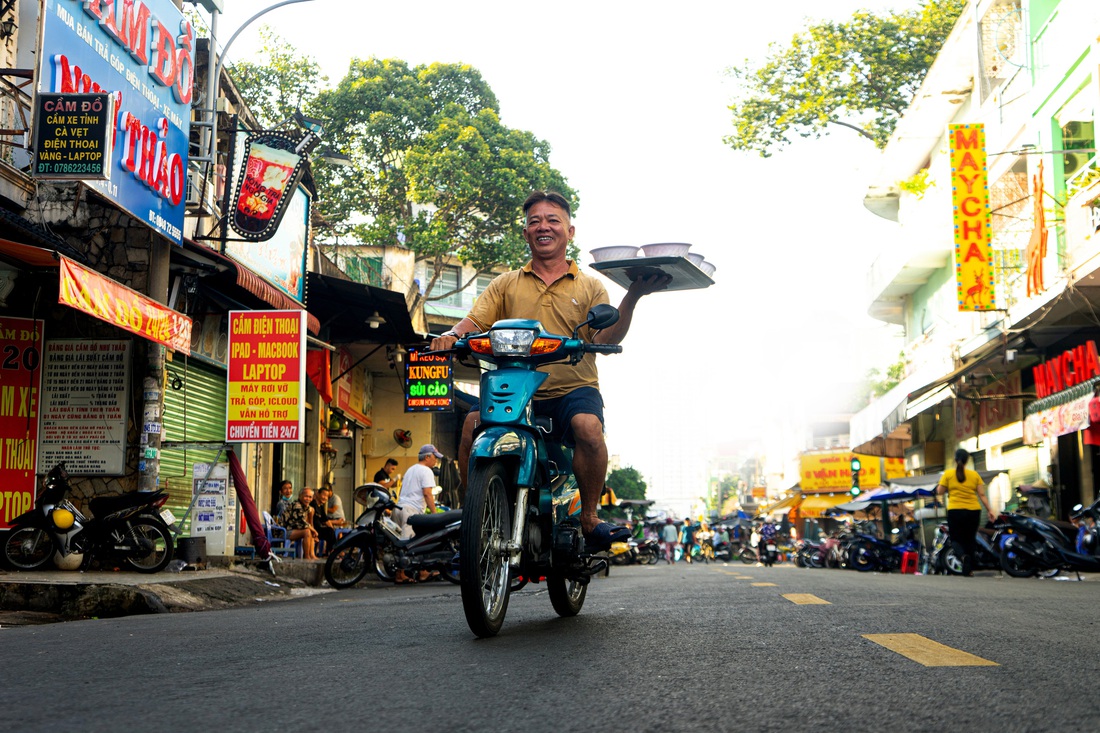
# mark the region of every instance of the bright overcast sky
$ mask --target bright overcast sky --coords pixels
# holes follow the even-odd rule
[[[725,68],[764,57],[769,41],[784,44],[811,19],[848,19],[856,9],[911,8],[916,0],[775,0],[769,3],[692,0],[658,4],[579,0],[534,4],[503,0],[421,0],[415,4],[337,0],[315,0],[273,10],[244,30],[229,52],[230,60],[250,58],[258,46],[260,25],[268,24],[300,50],[317,59],[333,85],[345,74],[350,57],[401,58],[413,64],[462,61],[478,69],[499,98],[502,121],[510,127],[529,130],[552,146],[551,162],[580,194],[576,240],[583,251],[617,243],[688,242],[717,266],[713,288],[656,294],[641,302],[621,356],[599,357],[610,452],[642,471],[659,495],[668,454],[688,455],[696,463],[710,445],[757,434],[792,411],[808,410],[835,391],[837,382],[858,380],[871,366],[885,367],[901,348],[884,327],[866,316],[868,266],[895,228],[862,208],[862,199],[879,155],[868,141],[841,127],[825,139],[806,141],[768,159],[730,150],[721,140],[731,129],[732,83]],[[219,31],[223,43],[246,19],[274,2],[227,0]],[[625,291],[607,280],[613,305]]]

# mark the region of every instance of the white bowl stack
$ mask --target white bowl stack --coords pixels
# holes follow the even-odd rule
[[[637,257],[683,257],[709,277],[713,275],[716,268],[712,263],[706,261],[702,254],[689,252],[691,245],[687,243],[653,243],[638,247],[630,246],[610,246],[593,249],[590,253],[594,262],[631,259]]]

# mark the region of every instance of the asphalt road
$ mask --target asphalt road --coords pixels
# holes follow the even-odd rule
[[[1082,582],[861,574],[852,571],[722,565],[622,567],[593,583],[583,612],[573,619],[557,619],[542,586],[531,586],[513,595],[504,628],[497,638],[478,641],[466,628],[457,587],[441,583],[366,587],[230,610],[71,622],[0,630],[0,701],[5,729],[24,731],[119,731],[154,725],[158,730],[257,731],[696,731],[1095,731],[1100,648],[1096,625],[1100,580]],[[902,644],[910,655],[926,654],[925,665],[889,647]]]

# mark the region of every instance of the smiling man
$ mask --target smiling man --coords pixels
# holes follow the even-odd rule
[[[550,333],[569,335],[594,305],[610,302],[605,288],[599,280],[584,274],[565,254],[575,234],[569,202],[558,192],[536,191],[523,203],[525,225],[522,232],[532,258],[523,268],[496,277],[478,298],[468,315],[451,330],[432,341],[431,350],[449,349],[462,335],[486,331],[496,321],[507,318],[535,319]],[[580,488],[582,507],[581,523],[587,547],[595,551],[608,550],[613,542],[628,539],[629,530],[599,520],[597,511],[607,469],[607,450],[603,435],[604,415],[594,354],[587,354],[579,364],[557,363],[544,367],[549,375],[537,393],[534,403],[535,414],[549,416],[554,426],[550,437],[574,447],[573,468]],[[583,329],[580,336],[596,343],[618,344],[627,335],[637,301],[643,296],[664,288],[669,280],[665,276],[634,280],[619,306],[620,318],[615,325],[598,332]],[[475,407],[466,417],[459,446],[458,465],[464,483],[478,412]]]

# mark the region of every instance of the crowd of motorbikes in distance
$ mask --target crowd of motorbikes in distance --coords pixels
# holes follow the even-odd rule
[[[864,520],[839,523],[833,532],[822,532],[818,539],[795,539],[786,528],[780,529],[773,542],[760,546],[758,529],[762,522],[759,517],[750,531],[746,529],[728,541],[720,531],[698,531],[691,545],[676,544],[673,562],[727,562],[738,560],[746,564],[771,564],[787,562],[805,568],[841,568],[868,571],[955,575],[964,575],[962,556],[951,538],[947,522],[941,519],[922,541],[922,525],[912,518],[891,530],[890,539],[883,538],[878,522]],[[1000,513],[978,531],[970,571],[997,570],[1014,577],[1053,577],[1063,573],[1100,572],[1100,499],[1088,506],[1076,505],[1071,513],[1071,521],[1059,521],[1028,510]],[[666,560],[664,547],[648,528],[643,537],[619,544],[611,561],[615,564],[653,564]]]

